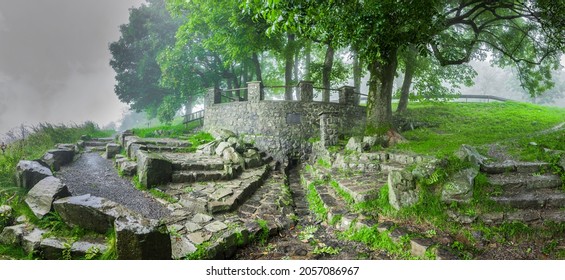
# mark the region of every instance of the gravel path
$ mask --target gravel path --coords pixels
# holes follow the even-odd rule
[[[103,197],[119,203],[132,210],[139,213],[148,218],[159,219],[166,216],[171,212],[149,195],[137,190],[129,180],[119,177],[111,161],[103,158],[98,153],[82,153],[76,161],[69,165],[61,168],[57,175],[67,186],[73,196],[77,196],[86,194],[90,194],[94,196]]]

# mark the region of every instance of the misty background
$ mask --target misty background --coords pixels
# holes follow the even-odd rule
[[[120,119],[127,105],[120,103],[114,92],[114,72],[109,65],[110,55],[107,44],[120,38],[119,25],[128,23],[129,9],[133,6],[138,7],[144,0],[55,0],[45,1],[23,0],[0,0],[0,135],[19,125],[34,125],[42,122],[61,123],[81,123],[88,120],[94,121],[102,126],[113,121]]]
[[[119,39],[119,25],[128,23],[129,7],[139,7],[143,0],[55,0],[45,1],[23,0],[0,0],[0,136],[10,130],[23,125],[35,125],[43,122],[71,124],[93,121],[102,127],[115,125],[119,128],[145,124],[144,114],[127,113],[127,105],[120,102],[114,92],[115,73],[109,65],[111,56],[107,45]],[[478,73],[474,87],[461,89],[462,94],[473,94],[496,95],[516,100],[540,103],[545,105],[565,107],[565,71],[561,69],[554,71],[554,81],[558,84],[547,96],[533,99],[519,87],[519,82],[510,69],[491,68],[488,62],[473,62],[472,65]],[[362,92],[367,93],[366,86]],[[397,81],[401,82],[400,76]]]

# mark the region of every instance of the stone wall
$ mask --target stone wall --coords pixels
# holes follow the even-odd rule
[[[320,139],[320,114],[327,112],[333,113],[337,119],[337,126],[340,134],[351,134],[357,132],[362,132],[365,124],[365,107],[358,106],[349,102],[344,104],[309,101],[301,98],[301,101],[282,101],[262,100],[258,86],[250,84],[249,91],[249,101],[216,104],[212,95],[218,94],[218,91],[210,90],[204,120],[204,129],[208,131],[219,128],[233,131],[246,141],[254,142],[255,146],[270,153],[277,161],[283,161],[290,157],[306,160],[312,148],[311,139]],[[302,97],[309,96],[306,92]],[[353,100],[345,98],[341,100]]]

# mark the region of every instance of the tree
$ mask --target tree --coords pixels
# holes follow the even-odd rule
[[[138,112],[143,111],[149,112],[152,117],[156,116],[163,102],[167,96],[178,96],[180,92],[162,86],[160,82],[161,76],[161,71],[157,61],[158,54],[168,46],[174,44],[176,31],[180,24],[171,18],[165,8],[164,0],[148,0],[148,3],[130,10],[129,23],[120,26],[121,35],[119,40],[110,44],[109,47],[112,57],[110,64],[116,73],[116,81],[115,92],[120,100],[130,105],[130,107]]]
[[[522,74],[522,86],[534,91],[543,89],[548,83],[540,83],[537,78],[548,81],[548,69],[552,67],[563,50],[565,38],[565,2],[545,0],[531,1],[518,1],[464,0],[456,1],[440,0],[418,1],[366,0],[351,1],[299,0],[248,0],[245,5],[246,10],[259,14],[272,24],[272,29],[291,30],[300,34],[313,30],[333,36],[333,42],[339,46],[348,46],[358,51],[360,56],[367,64],[370,75],[367,114],[367,132],[381,134],[392,130],[392,111],[391,106],[393,83],[398,64],[398,53],[413,45],[421,54],[434,56],[442,66],[467,63],[477,53],[488,51],[495,53],[495,58],[503,64],[514,64]]]

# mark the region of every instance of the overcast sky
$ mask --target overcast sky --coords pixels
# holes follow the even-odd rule
[[[29,125],[41,122],[64,123],[81,123],[87,120],[91,120],[102,125],[119,119],[126,105],[120,103],[113,91],[115,71],[109,66],[110,54],[107,44],[119,38],[119,25],[127,23],[130,8],[139,6],[145,0],[0,0],[0,134],[23,123]]]

